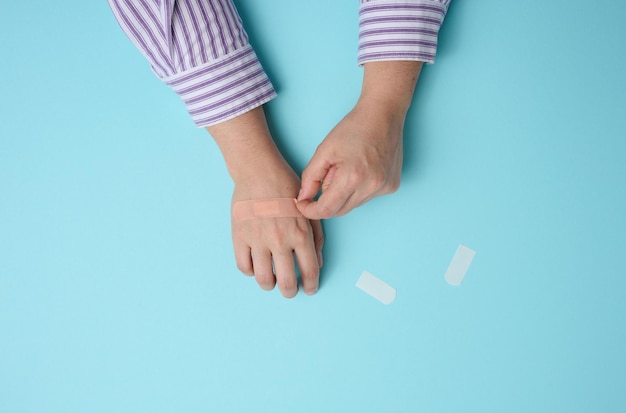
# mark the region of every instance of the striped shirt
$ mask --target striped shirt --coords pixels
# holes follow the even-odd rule
[[[180,96],[197,127],[206,127],[233,118],[265,103],[275,97],[276,93],[248,40],[240,18],[232,0],[107,0],[121,28],[149,62],[154,73]],[[396,60],[412,60],[433,63],[436,55],[438,32],[447,11],[450,0],[360,0],[358,63],[362,65],[373,61]]]

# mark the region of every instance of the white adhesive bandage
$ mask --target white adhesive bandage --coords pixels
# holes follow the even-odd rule
[[[292,198],[268,198],[266,199],[258,199],[236,202],[233,207],[233,218],[238,221],[241,221],[258,218],[275,218],[298,217],[302,217],[302,215],[296,206],[296,199]]]
[[[367,271],[364,271],[355,285],[368,294],[385,304],[390,304],[396,299],[396,289],[384,282]]]
[[[447,270],[444,277],[447,282],[452,285],[457,286],[461,284],[467,271],[468,270],[475,255],[475,251],[463,245],[459,245],[459,246]]]

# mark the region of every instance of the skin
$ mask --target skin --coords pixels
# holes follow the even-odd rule
[[[261,289],[272,290],[277,283],[283,297],[292,298],[297,294],[298,284],[295,272],[295,262],[300,270],[303,291],[312,296],[319,288],[319,270],[322,264],[321,252],[324,240],[321,222],[301,218],[274,218],[258,219],[239,222],[232,220],[232,238],[237,266],[245,275],[254,276]],[[271,137],[262,108],[259,107],[235,118],[207,128],[221,150],[229,173],[234,183],[232,204],[238,201],[267,198],[295,198],[300,186],[300,180],[281,155]]]
[[[254,199],[298,197],[297,207],[306,218],[268,218],[239,222],[232,220],[232,236],[237,266],[244,274],[255,277],[261,289],[272,290],[277,284],[283,296],[290,298],[297,294],[298,286],[295,270],[296,263],[300,269],[303,291],[311,296],[318,290],[324,238],[320,220],[346,214],[374,197],[395,192],[399,188],[402,163],[402,137],[404,124],[422,66],[422,62],[400,61],[366,63],[361,94],[354,108],[336,125],[319,146],[302,175],[302,182],[283,158],[270,135],[262,108],[258,108],[229,120],[207,128],[221,150],[234,185],[232,202]],[[320,190],[322,194],[314,201]]]
[[[399,188],[402,165],[402,137],[404,124],[423,62],[402,61],[366,62],[361,95],[354,108],[335,126],[318,147],[302,175],[302,187],[298,197],[298,208],[308,219],[319,220],[344,215],[375,197],[395,192]],[[314,200],[321,189],[323,194]]]

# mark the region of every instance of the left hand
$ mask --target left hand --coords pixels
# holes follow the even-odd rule
[[[360,100],[352,111],[333,129],[319,146],[302,175],[302,186],[297,205],[302,214],[310,219],[324,219],[345,214],[375,197],[395,192],[399,188],[402,164],[402,136],[405,112],[384,111],[374,102]],[[313,200],[321,188],[322,193],[318,200]]]

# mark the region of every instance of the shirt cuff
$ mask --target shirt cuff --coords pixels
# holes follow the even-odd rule
[[[193,120],[198,127],[204,127],[216,124],[235,117],[251,110],[267,102],[277,95],[269,79],[263,70],[259,61],[254,51],[249,44],[235,51],[223,56],[218,59],[162,79],[167,84],[180,96]]]
[[[422,61],[428,63],[434,63],[437,47],[437,41],[439,29],[446,14],[450,0],[362,0],[360,5],[359,18],[359,39],[358,60],[359,66],[371,61],[405,60]]]

